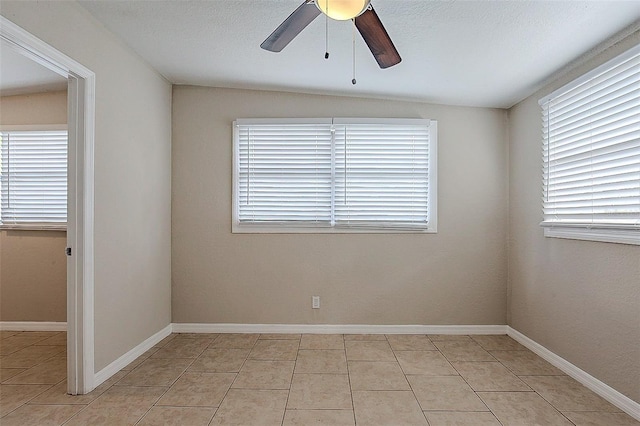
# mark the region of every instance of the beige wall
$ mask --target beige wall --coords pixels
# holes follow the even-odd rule
[[[95,370],[98,371],[152,335],[171,323],[170,255],[171,137],[171,85],[75,2],[27,2],[2,0],[0,11],[2,15],[92,70],[96,75],[95,184]]]
[[[173,98],[172,295],[173,322],[231,323],[420,324],[506,324],[506,257],[507,171],[506,113],[500,109],[464,108],[369,99],[181,86],[174,86]],[[404,117],[437,119],[439,133],[438,234],[231,234],[232,121],[237,118],[266,117]],[[321,295],[321,310],[311,310],[311,295]]]
[[[640,401],[640,246],[549,238],[545,238],[539,223],[541,219],[541,120],[538,99],[578,76],[640,42],[640,32],[634,35],[603,53],[593,60],[512,108],[510,112],[510,174],[509,322],[511,326],[582,369],[636,401]]]
[[[0,260],[2,267],[0,275],[0,321],[45,321],[66,322],[66,258],[64,254],[66,243],[66,232],[56,231],[0,231]]]
[[[10,231],[0,230],[0,321],[43,321],[66,322],[66,258],[64,254],[66,243],[66,231]],[[0,97],[0,126],[24,125],[67,125],[67,91]]]
[[[0,97],[0,125],[5,126],[18,125],[67,125],[67,96],[66,91],[57,91],[32,94]]]

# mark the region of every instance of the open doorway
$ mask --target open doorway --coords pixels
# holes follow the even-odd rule
[[[67,79],[12,50],[3,48],[0,64],[0,248],[0,289],[2,293],[0,309],[0,320],[4,324],[22,325],[26,331],[30,325],[41,331],[66,331],[66,266],[65,249],[66,245],[67,161]]]
[[[2,380],[30,381],[32,376],[47,370],[47,381],[58,381],[66,377],[67,263],[65,252],[66,243],[67,169],[67,79],[42,66],[11,49],[1,48],[0,63],[0,317],[3,327],[0,343],[2,357]]]
[[[90,70],[30,34],[3,17],[0,17],[0,52],[3,62],[7,57],[17,61],[27,60],[40,66],[62,78],[57,81],[66,81],[68,146],[67,188],[66,267],[66,319],[67,341],[67,375],[68,393],[81,394],[91,391],[94,387],[93,338],[93,137],[95,76]]]

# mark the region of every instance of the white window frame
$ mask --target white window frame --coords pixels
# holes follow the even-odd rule
[[[356,233],[365,233],[369,234],[386,233],[396,234],[401,233],[437,233],[437,160],[438,156],[437,129],[437,121],[425,119],[396,119],[348,118],[311,118],[307,119],[238,119],[233,122],[233,152],[232,179],[233,183],[232,194],[232,233],[273,233],[288,234],[305,233],[316,234],[335,233],[339,234]],[[425,229],[409,228],[389,228],[365,227],[357,228],[330,226],[306,226],[284,225],[249,224],[239,222],[239,144],[238,125],[251,125],[252,124],[325,124],[329,125],[352,124],[427,124],[430,130],[429,143],[429,157],[428,180],[429,184],[428,199],[428,225]]]
[[[636,227],[622,226],[616,226],[555,223],[543,220],[539,225],[544,228],[544,237],[571,239],[625,244],[640,245],[640,222]],[[623,62],[640,53],[640,45],[638,45],[567,84],[561,87],[550,94],[540,99],[539,104],[541,107],[552,99],[557,97],[589,81],[595,77]],[[545,142],[543,140],[543,150],[545,146]],[[543,186],[546,185],[543,181]]]
[[[0,219],[0,230],[6,230],[17,231],[21,230],[28,231],[40,230],[53,231],[67,231],[67,222],[61,223],[20,223],[18,224],[2,223]],[[0,126],[0,132],[4,132],[9,133],[13,132],[48,131],[68,131],[68,126],[65,124],[52,124],[50,125],[4,125]]]

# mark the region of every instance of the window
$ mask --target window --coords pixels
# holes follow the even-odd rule
[[[65,228],[67,220],[67,131],[50,130],[52,131],[1,131],[0,154],[0,215],[1,223],[4,228]]]
[[[541,101],[543,121],[543,223],[546,236],[626,243],[640,245],[640,45],[556,91]]]
[[[234,193],[233,232],[436,232],[436,193],[437,123],[430,120],[410,119],[402,120],[342,119],[266,120],[237,120],[234,124]]]

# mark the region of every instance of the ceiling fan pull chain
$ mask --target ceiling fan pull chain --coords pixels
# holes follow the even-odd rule
[[[356,18],[352,19],[353,24],[352,29],[352,42],[353,64],[353,73],[352,84],[355,85],[356,83],[356,35],[355,31],[356,31],[355,19]]]
[[[328,32],[329,18],[327,14],[325,14],[325,59],[329,59],[329,51],[328,53],[329,47]],[[328,0],[325,0],[325,6],[328,12],[329,7],[328,4]]]

